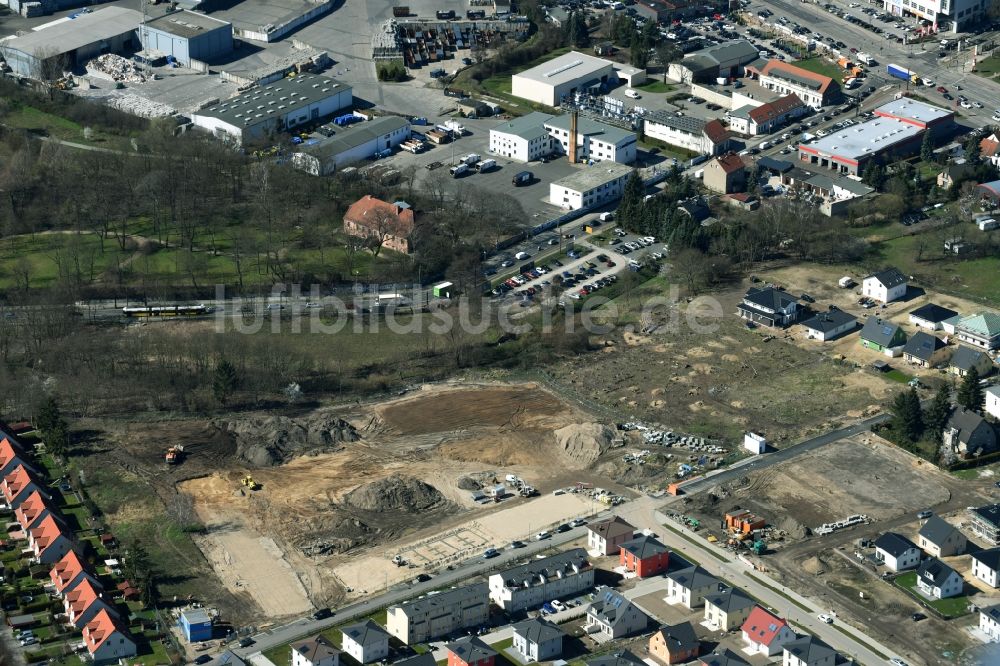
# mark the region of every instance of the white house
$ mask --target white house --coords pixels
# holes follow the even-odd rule
[[[805,104],[817,110],[836,101],[840,94],[840,88],[838,83],[829,77],[818,74],[779,60],[771,59],[760,71],[759,81],[762,86],[783,95],[794,94]]]
[[[1000,604],[987,607],[980,608],[980,616],[979,629],[993,642],[1000,642]]]
[[[491,600],[507,612],[514,612],[538,606],[547,601],[578,593],[593,586],[595,573],[588,560],[586,552],[581,548],[575,548],[559,554],[536,560],[491,575],[488,580]]]
[[[705,155],[718,155],[726,151],[731,141],[730,134],[724,125],[718,119],[707,121],[690,116],[683,116],[661,110],[657,110],[643,117],[643,134],[648,138],[659,140],[669,145]]]
[[[588,551],[600,555],[617,555],[620,551],[620,546],[633,539],[635,527],[617,515],[605,520],[589,524],[587,529],[588,533]]]
[[[553,116],[540,112],[533,112],[500,124],[490,130],[489,153],[521,162],[534,161],[551,154],[553,150],[553,141],[543,124]]]
[[[925,328],[934,331],[943,329],[943,322],[957,315],[956,311],[932,303],[928,303],[910,312],[908,318],[911,323],[919,327]]]
[[[745,433],[743,442],[744,448],[753,454],[758,455],[765,453],[767,446],[767,442],[766,438],[758,434],[750,432]]]
[[[831,309],[827,311],[822,311],[802,323],[807,339],[814,339],[822,341],[829,341],[855,329],[857,325],[857,317],[839,309]]]
[[[783,645],[783,653],[782,666],[835,666],[838,660],[838,653],[831,647],[819,639],[809,635],[805,635]]]
[[[576,210],[581,208],[595,206],[619,199],[623,193],[625,185],[633,170],[628,166],[611,162],[607,162],[577,170],[570,175],[550,184],[549,202],[553,205],[568,210]]]
[[[339,666],[339,659],[340,651],[325,636],[318,634],[306,640],[291,644],[291,666]]]
[[[666,573],[667,583],[667,594],[663,601],[669,604],[679,604],[691,609],[703,606],[705,596],[720,591],[720,580],[699,566],[691,566],[685,568]]]
[[[742,638],[745,645],[745,651],[753,655],[777,656],[783,649],[784,645],[795,640],[796,636],[784,619],[778,617],[759,606],[755,606],[741,627]]]
[[[898,572],[916,568],[919,564],[922,554],[919,548],[908,539],[894,532],[885,532],[874,541],[875,551],[875,559],[882,562],[891,571]]]
[[[907,279],[898,269],[890,267],[864,278],[862,285],[862,294],[879,302],[884,303],[892,302],[905,296],[907,292]]]
[[[783,291],[770,287],[763,288],[751,287],[737,306],[738,313],[741,318],[757,323],[773,327],[784,327],[793,323],[798,319],[800,312],[799,304],[795,298]]]
[[[83,642],[95,666],[118,663],[122,660],[136,655],[137,648],[135,643],[128,631],[119,621],[116,616],[112,616],[107,610],[101,610],[83,627],[82,634]]]
[[[707,624],[722,631],[730,631],[739,628],[746,620],[755,605],[752,599],[738,588],[727,588],[719,592],[709,594],[704,597],[704,619]]]
[[[929,558],[921,563],[917,572],[917,587],[926,596],[938,599],[953,597],[959,595],[963,589],[963,579],[955,570],[936,558]]]
[[[342,641],[341,648],[356,661],[362,664],[370,663],[384,659],[389,654],[389,633],[369,618],[365,621],[342,628]]]
[[[932,515],[923,525],[918,533],[918,545],[932,557],[946,557],[964,553],[967,545],[967,539],[956,527],[936,515]]]
[[[998,581],[998,572],[1000,572],[1000,548],[995,547],[987,549],[972,554],[972,574],[993,588],[1000,587],[1000,581]]]
[[[985,412],[997,419],[1000,419],[1000,385],[995,385],[988,387],[985,391]]]
[[[516,651],[529,662],[542,662],[557,659],[561,656],[564,633],[558,626],[542,618],[533,618],[513,625],[513,646]]]
[[[603,586],[594,592],[595,600],[587,609],[587,621],[585,629],[588,634],[600,634],[603,639],[610,640],[630,636],[644,631],[649,621],[649,617],[633,603],[617,592]]]

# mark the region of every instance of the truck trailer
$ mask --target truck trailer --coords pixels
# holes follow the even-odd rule
[[[887,73],[891,76],[903,80],[908,81],[915,84],[919,82],[919,76],[914,72],[898,65],[894,64],[887,64]]]

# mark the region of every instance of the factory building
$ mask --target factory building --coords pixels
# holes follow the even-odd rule
[[[339,130],[336,134],[314,145],[304,146],[302,150],[292,155],[292,165],[316,176],[331,174],[341,167],[375,157],[380,152],[396,148],[411,137],[411,127],[408,121],[398,116],[382,116],[366,122]]]
[[[621,198],[625,185],[632,171],[630,167],[614,163],[605,163],[579,170],[568,176],[550,184],[550,192],[549,199],[551,204],[569,210],[575,210],[580,208],[594,206]]]
[[[212,133],[219,138],[239,144],[266,138],[271,135],[297,128],[350,107],[353,103],[352,87],[329,78],[312,74],[298,74],[257,88],[253,88],[234,97],[192,114],[191,119],[194,126]]]
[[[166,56],[172,56],[178,63],[190,68],[192,60],[207,62],[232,52],[233,48],[233,38],[232,25],[225,21],[182,9],[148,21],[139,27],[139,35],[144,49],[148,51],[157,51]]]
[[[563,55],[530,69],[512,76],[512,94],[517,97],[552,107],[558,106],[563,98],[569,97],[578,92],[599,91],[608,83],[617,84],[618,78],[612,62],[576,51],[571,51]]]
[[[54,23],[49,26],[8,40],[0,44],[0,50],[15,75],[41,80],[58,79],[63,72],[71,70],[104,53],[117,53],[132,50],[138,47],[137,30],[142,21],[142,14],[134,10],[112,6]]]

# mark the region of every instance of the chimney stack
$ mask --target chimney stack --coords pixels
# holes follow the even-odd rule
[[[577,161],[577,134],[578,112],[576,109],[571,112],[568,148],[568,159],[571,164],[575,164]]]

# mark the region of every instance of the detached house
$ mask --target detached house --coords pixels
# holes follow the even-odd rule
[[[711,160],[704,168],[703,183],[707,189],[723,194],[744,191],[746,183],[746,169],[742,158],[734,153],[727,153]]]
[[[65,595],[63,602],[68,624],[77,628],[81,628],[103,610],[117,618],[118,614],[112,606],[103,600],[100,588],[95,586],[88,580],[84,580],[72,590]]]
[[[700,649],[700,643],[690,622],[683,622],[676,625],[663,627],[656,631],[649,640],[649,651],[652,657],[667,665],[684,663],[698,656]]]
[[[862,294],[881,303],[889,303],[904,297],[907,292],[907,279],[898,269],[890,267],[864,278],[862,284]]]
[[[707,623],[719,630],[728,632],[741,626],[746,620],[755,604],[751,598],[738,588],[727,588],[721,591],[709,594],[704,597],[705,612],[704,619]]]
[[[953,310],[939,306],[935,304],[927,304],[910,312],[909,317],[909,322],[915,325],[932,331],[941,330],[943,327],[943,322],[959,314]]]
[[[979,629],[993,642],[1000,642],[1000,604],[987,607],[980,608],[980,616]]]
[[[100,583],[87,570],[74,550],[69,550],[65,556],[56,563],[50,571],[50,580],[58,595],[63,595],[84,580],[88,580],[91,584],[100,589]]]
[[[135,643],[126,628],[120,625],[118,619],[103,609],[95,615],[83,628],[83,642],[95,666],[116,663],[120,660],[136,656],[137,651]]]
[[[788,94],[776,100],[746,109],[745,113],[738,113],[734,112],[731,116],[731,128],[738,133],[753,136],[771,133],[791,120],[806,114],[810,109],[794,94]]]
[[[654,576],[666,570],[669,562],[670,553],[666,546],[651,536],[644,535],[620,545],[620,564],[627,571],[635,572],[639,578]]]
[[[835,650],[821,640],[810,635],[806,635],[784,644],[782,666],[836,666],[839,655]]]
[[[966,538],[959,530],[949,523],[936,515],[932,515],[921,528],[918,534],[919,546],[932,557],[947,557],[964,553],[966,546]]]
[[[746,320],[772,327],[779,327],[783,328],[797,321],[799,314],[799,304],[797,300],[783,291],[770,287],[761,288],[751,287],[747,292],[737,307],[739,316]]]
[[[477,636],[466,636],[446,645],[447,659],[447,666],[494,666],[497,654],[494,650]]]
[[[984,411],[989,415],[1000,421],[1000,386],[995,385],[987,388],[985,392]]]
[[[974,576],[994,588],[1000,587],[1000,580],[998,580],[998,572],[1000,572],[1000,548],[996,547],[987,549],[972,554],[972,572]]]
[[[972,532],[977,537],[985,541],[989,546],[1000,546],[1000,504],[992,504],[979,507],[970,510],[971,524]]]
[[[489,576],[490,599],[507,612],[514,612],[537,606],[549,600],[578,593],[593,586],[595,573],[588,560],[586,552],[580,547],[552,556],[532,561]]]
[[[584,663],[588,666],[646,666],[644,661],[627,649],[623,649],[615,652],[590,659]]]
[[[947,347],[943,341],[935,336],[920,330],[912,336],[904,346],[902,351],[904,360],[911,364],[926,368],[933,368],[943,363],[948,353]]]
[[[1000,315],[986,311],[961,318],[955,325],[955,334],[958,340],[977,348],[992,350],[1000,348]]]
[[[828,341],[854,330],[857,325],[857,318],[850,314],[839,309],[832,309],[825,312],[821,312],[801,323],[805,330],[807,339],[814,339],[822,341]]]
[[[958,596],[963,590],[963,579],[955,570],[936,558],[931,558],[921,563],[917,573],[917,587],[922,593],[931,598],[940,599]]]
[[[663,600],[669,604],[679,604],[691,609],[703,606],[705,596],[719,591],[721,583],[718,579],[699,566],[691,566],[686,568],[670,572],[666,575],[667,581],[667,595]]]
[[[991,374],[994,368],[993,361],[985,351],[979,350],[963,345],[959,345],[951,357],[949,364],[949,372],[960,377],[965,377],[974,367],[981,377]]]
[[[885,532],[874,541],[875,551],[875,559],[881,562],[891,571],[898,572],[916,568],[919,564],[922,554],[919,548],[908,539],[894,532]]]
[[[770,613],[760,606],[755,606],[741,628],[743,641],[747,644],[746,651],[751,654],[759,654],[767,656],[774,656],[780,653],[785,645],[795,639],[796,637],[785,620]]]
[[[513,646],[516,651],[529,662],[540,662],[554,660],[560,658],[562,654],[564,633],[558,626],[544,619],[538,618],[533,618],[513,625]]]
[[[870,316],[866,321],[860,335],[861,342],[864,347],[891,357],[898,356],[906,341],[906,334],[898,325],[875,316]]]
[[[348,235],[379,242],[387,249],[406,254],[411,251],[409,238],[414,228],[414,211],[410,206],[402,202],[389,203],[367,195],[351,205],[344,216],[344,230]]]
[[[389,654],[389,647],[388,643],[389,635],[383,628],[368,618],[362,622],[344,627],[342,631],[342,638],[341,649],[349,655],[356,661],[362,664],[370,663],[384,659]]]
[[[648,616],[634,604],[617,592],[603,586],[595,591],[595,601],[587,608],[587,618],[586,631],[590,634],[600,634],[595,639],[611,640],[625,637],[644,631],[649,621]]]
[[[734,652],[728,649],[724,649],[720,652],[714,653],[705,656],[700,659],[698,663],[701,666],[750,666],[749,663]]]
[[[621,545],[632,540],[635,530],[634,526],[617,516],[588,525],[588,550],[601,555],[610,555],[619,553]]]
[[[33,556],[39,563],[52,565],[59,561],[73,548],[74,544],[69,532],[63,530],[62,525],[55,520],[53,516],[49,515],[28,531],[28,545],[33,552]]]
[[[309,639],[291,644],[291,666],[339,666],[340,651],[333,645],[331,641],[321,634],[318,634]]]
[[[963,457],[974,457],[991,453],[998,449],[998,439],[995,427],[979,414],[958,406],[951,414],[942,433],[942,440],[945,446],[949,446]]]
[[[18,462],[0,483],[0,489],[6,502],[11,509],[16,509],[25,500],[34,493],[38,492],[47,498],[51,498],[45,487],[45,483],[39,480],[37,476],[26,466],[22,463]]]

